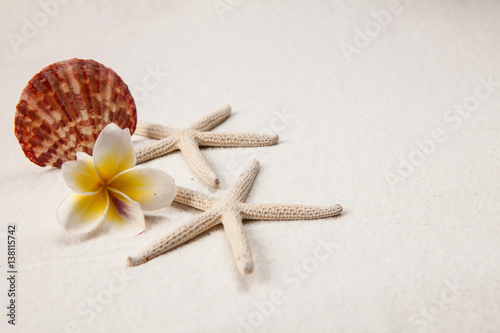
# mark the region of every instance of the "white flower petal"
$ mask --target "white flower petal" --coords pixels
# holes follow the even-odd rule
[[[78,151],[76,161],[69,161],[64,163],[61,169],[63,178],[65,182],[73,191],[83,195],[88,195],[97,193],[98,191],[102,189],[102,185],[98,176],[97,175],[92,162],[92,157],[87,154]]]
[[[103,221],[103,231],[108,234],[111,234],[115,236],[134,236],[143,232],[145,228],[145,223],[144,216],[140,204],[134,201],[119,192],[108,190],[110,203],[109,206],[108,211]]]
[[[136,161],[131,136],[128,128],[123,130],[114,123],[110,123],[102,130],[96,141],[93,152],[94,167],[101,180],[105,183],[121,172],[135,166]]]
[[[82,195],[75,193],[72,194],[65,199],[58,208],[57,215],[59,223],[69,232],[73,234],[82,234],[87,233],[95,229],[102,221],[106,215],[108,208],[108,195],[104,189],[96,194],[90,195]]]
[[[127,170],[117,176],[109,185],[109,187],[118,190],[127,196],[132,200],[138,202],[141,206],[143,210],[149,211],[163,208],[171,204],[175,197],[177,192],[177,188],[174,181],[169,175],[162,171],[148,168],[135,169]]]

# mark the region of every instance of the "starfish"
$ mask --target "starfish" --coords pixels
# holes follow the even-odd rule
[[[227,104],[225,107],[206,116],[193,124],[186,129],[180,130],[173,129],[165,126],[144,122],[138,122],[135,134],[155,138],[160,140],[148,146],[141,148],[136,151],[136,160],[138,164],[154,158],[167,154],[176,150],[180,150],[189,166],[199,178],[209,186],[216,187],[220,184],[220,181],[200,151],[200,146],[223,147],[260,147],[274,145],[279,141],[278,135],[268,135],[237,133],[215,133],[207,132],[215,127],[227,119],[231,114],[231,107]]]
[[[233,252],[237,265],[238,270],[243,274],[250,274],[253,270],[253,261],[250,247],[242,225],[243,219],[256,220],[308,220],[332,217],[341,213],[342,207],[338,205],[323,207],[286,204],[258,204],[244,203],[258,173],[260,166],[259,161],[253,160],[247,168],[240,176],[225,199],[220,200],[190,189],[179,187],[175,201],[196,208],[205,212],[189,222],[173,229],[144,250],[139,255],[127,258],[129,265],[134,266],[142,264],[177,247],[216,225],[222,223]]]

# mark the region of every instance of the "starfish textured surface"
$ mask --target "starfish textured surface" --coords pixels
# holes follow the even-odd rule
[[[260,147],[274,145],[279,141],[278,135],[268,135],[237,133],[216,133],[208,132],[228,118],[231,114],[231,107],[227,104],[225,107],[199,120],[186,129],[180,130],[173,129],[165,126],[144,122],[138,122],[135,134],[155,138],[160,140],[148,146],[140,148],[136,151],[136,157],[137,163],[141,163],[177,150],[181,151],[189,166],[200,179],[209,186],[216,187],[220,184],[218,177],[209,165],[199,149],[200,146],[223,147]]]
[[[177,195],[174,200],[201,210],[206,211],[194,219],[172,230],[136,256],[128,258],[128,263],[133,266],[142,264],[173,249],[218,224],[222,223],[227,237],[231,246],[238,269],[243,274],[250,274],[253,270],[253,262],[250,247],[242,225],[242,219],[261,220],[308,220],[332,217],[340,214],[342,210],[341,205],[322,207],[287,204],[253,204],[244,202],[252,186],[260,168],[259,162],[254,160],[241,175],[225,199],[220,200],[193,190],[178,187]]]

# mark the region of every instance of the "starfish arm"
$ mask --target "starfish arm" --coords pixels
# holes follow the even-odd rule
[[[229,193],[227,198],[232,200],[243,201],[245,200],[252,186],[259,171],[260,167],[260,163],[256,160],[252,160],[243,173],[239,177]]]
[[[220,183],[219,179],[215,173],[211,168],[205,158],[201,153],[199,147],[196,142],[193,138],[182,138],[179,144],[179,147],[188,164],[198,177],[208,185],[213,187],[217,187]]]
[[[260,147],[273,145],[277,144],[279,137],[278,135],[263,135],[257,134],[235,133],[224,133],[198,132],[195,137],[199,145],[204,146],[227,147]]]
[[[253,261],[250,246],[243,227],[242,219],[239,213],[235,212],[225,212],[222,216],[222,222],[227,237],[230,243],[238,269],[243,275],[251,273],[253,270]]]
[[[338,205],[323,207],[286,204],[251,204],[243,203],[241,212],[244,219],[263,220],[309,220],[326,218],[338,215],[342,212],[342,207]]]
[[[147,122],[139,121],[137,124],[134,134],[157,139],[162,139],[174,134],[175,134],[175,130],[165,126],[151,123]]]
[[[165,253],[175,248],[214,226],[220,222],[220,214],[216,211],[210,211],[202,214],[188,223],[180,225],[180,226],[170,231],[165,235],[154,243],[141,251],[138,255],[130,257],[127,259],[129,266],[135,266],[140,265]]]
[[[227,119],[231,114],[231,109],[230,105],[226,105],[221,109],[210,114],[199,120],[190,126],[189,129],[197,131],[208,131],[212,129]]]
[[[178,149],[177,144],[177,138],[173,137],[167,137],[149,145],[144,147],[138,148],[135,153],[136,159],[136,164],[142,163],[144,162],[158,157],[169,153],[177,149]]]
[[[206,211],[211,209],[215,201],[217,200],[209,196],[199,192],[193,190],[178,186],[177,189],[177,194],[174,201],[202,210]]]

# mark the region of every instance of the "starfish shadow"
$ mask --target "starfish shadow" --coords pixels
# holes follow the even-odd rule
[[[200,210],[184,204],[180,203],[174,201],[170,206],[171,207],[183,212],[189,212],[195,214],[197,214],[201,212]]]
[[[258,264],[252,274],[244,275],[240,274],[237,266],[233,264],[234,278],[237,290],[241,292],[251,292],[252,286],[264,284],[268,283],[271,279],[269,268],[272,263],[261,249],[259,238],[255,236],[251,233],[247,232],[246,235],[249,241],[252,245],[252,254],[253,258]],[[230,251],[232,250],[228,241],[227,245]],[[244,220],[244,224],[250,222],[250,220]],[[233,258],[229,255],[227,255],[229,259]],[[254,222],[263,222],[261,221],[251,221]]]

